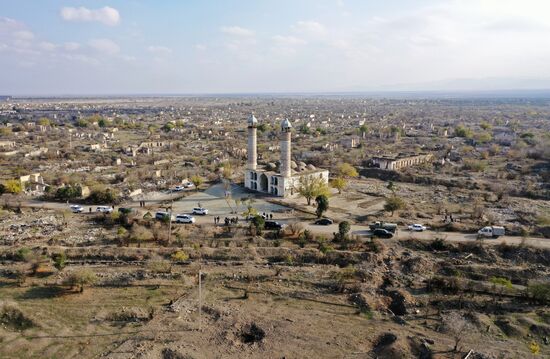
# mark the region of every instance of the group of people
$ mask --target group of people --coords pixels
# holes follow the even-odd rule
[[[237,218],[239,217],[228,218],[230,217],[226,217],[225,216],[224,221],[225,226],[227,226],[230,224],[238,224],[239,219]],[[219,224],[221,220],[222,219],[218,216],[215,216],[214,218],[214,222],[215,224]]]
[[[268,214],[264,212],[263,214],[262,212],[262,217],[265,219],[271,219],[269,220],[273,219],[273,215],[272,213]]]

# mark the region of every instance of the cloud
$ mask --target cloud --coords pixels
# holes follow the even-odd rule
[[[57,47],[58,46],[50,42],[44,41],[39,44],[39,48],[45,51],[54,51]]]
[[[318,22],[314,21],[299,21],[291,27],[297,33],[312,36],[324,35],[326,32],[325,26]]]
[[[83,7],[76,8],[74,7],[63,7],[60,13],[62,18],[67,21],[82,22],[99,22],[109,26],[113,26],[117,25],[120,21],[120,15],[117,9],[107,6],[99,9],[90,9]]]
[[[22,31],[17,31],[13,33],[14,38],[18,40],[24,41],[28,41],[33,40],[35,36],[34,35],[31,31],[25,30],[20,30]]]
[[[205,51],[207,48],[207,46],[203,44],[195,44],[194,47],[197,50],[201,51]]]
[[[230,26],[228,27],[222,27],[221,29],[222,33],[234,36],[245,37],[251,37],[255,35],[254,31],[244,28],[237,26]]]
[[[150,52],[156,55],[157,56],[167,56],[171,54],[172,53],[172,49],[169,48],[164,46],[150,46],[146,49]]]
[[[99,52],[101,52],[110,55],[114,55],[120,52],[120,48],[118,44],[113,41],[109,39],[93,39],[88,42],[88,43],[90,47]]]
[[[281,45],[289,46],[306,44],[306,41],[302,39],[292,36],[288,36],[276,35],[271,38],[275,41],[275,42]]]
[[[80,49],[81,45],[79,43],[73,42],[67,42],[63,44],[63,48],[68,51],[75,51],[79,49]]]

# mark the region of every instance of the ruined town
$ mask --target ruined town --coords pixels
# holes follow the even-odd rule
[[[541,100],[524,103],[505,100],[400,100],[313,96],[308,98],[249,97],[62,99],[8,99],[1,104],[2,188],[0,222],[2,355],[129,358],[184,353],[184,358],[221,357],[334,357],[371,356],[398,358],[459,357],[470,352],[477,358],[527,358],[533,346],[549,354],[550,203],[548,199],[550,101]]]

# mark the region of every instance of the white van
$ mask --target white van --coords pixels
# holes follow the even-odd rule
[[[105,213],[109,213],[113,212],[113,208],[109,206],[97,206],[96,208],[96,212]]]
[[[192,216],[185,214],[178,214],[176,217],[176,223],[195,223],[195,218]]]
[[[478,233],[479,236],[497,238],[505,234],[505,231],[504,227],[498,226],[486,226],[479,230]]]

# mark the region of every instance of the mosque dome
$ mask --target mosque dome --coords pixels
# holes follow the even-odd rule
[[[248,122],[248,126],[256,126],[258,123],[258,121],[256,117],[252,114],[248,117],[247,124]]]
[[[281,128],[283,131],[287,131],[291,129],[293,127],[288,119],[284,119],[281,123]]]

